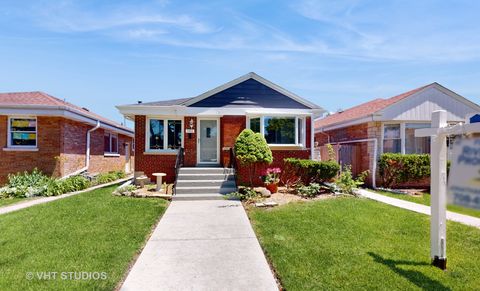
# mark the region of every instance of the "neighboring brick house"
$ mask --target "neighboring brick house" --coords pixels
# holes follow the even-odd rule
[[[249,128],[264,135],[272,150],[274,159],[272,166],[283,167],[283,159],[289,157],[310,158],[313,154],[313,134],[312,130],[314,118],[324,112],[322,108],[280,87],[254,73],[250,73],[195,97],[164,101],[116,106],[126,118],[135,121],[135,170],[140,174],[146,174],[153,180],[152,173],[163,172],[167,174],[166,181],[171,182],[176,177],[174,168],[179,148],[184,148],[184,166],[189,167],[215,165],[228,167],[230,163],[230,150],[234,145],[236,138],[243,129]],[[247,182],[246,169],[241,168],[237,171],[241,182]]]
[[[406,154],[415,153],[430,153],[430,139],[426,137],[419,138],[414,136],[415,129],[430,127],[431,115],[434,110],[447,110],[449,123],[464,122],[468,115],[480,111],[480,107],[476,104],[437,83],[433,83],[387,99],[376,99],[328,116],[315,121],[315,141],[320,150],[322,160],[327,158],[325,146],[328,142],[336,147],[337,157],[342,164],[352,164],[352,172],[357,174],[365,170],[370,170],[372,174],[376,170],[376,163],[381,153],[390,152]],[[428,186],[428,180],[420,183],[403,186]],[[370,186],[376,186],[371,174],[367,181]],[[376,180],[381,181],[378,176]]]
[[[89,111],[44,93],[40,92],[19,92],[17,93],[0,93],[0,184],[5,182],[8,174],[31,170],[37,168],[49,175],[57,177],[62,177],[85,171],[93,173],[115,170],[122,170],[131,171],[133,163],[131,146],[133,145],[133,130],[111,121]],[[86,149],[90,149],[89,154]]]

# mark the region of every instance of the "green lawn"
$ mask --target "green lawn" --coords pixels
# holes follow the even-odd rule
[[[252,223],[267,256],[270,260],[284,288],[288,290],[332,290],[336,289],[351,290],[476,290],[480,287],[480,230],[449,221],[447,227],[448,237],[447,242],[448,268],[446,272],[431,266],[429,252],[429,216],[423,215],[370,200],[358,198],[337,198],[307,203],[294,203],[269,210],[255,209],[248,212]]]
[[[143,246],[153,227],[165,210],[168,203],[159,199],[143,199],[112,196],[113,186],[85,193],[0,216],[0,290],[112,290],[124,276],[132,260]],[[67,279],[62,279],[61,272],[105,272],[106,280],[68,280],[69,273],[65,275]],[[36,272],[58,272],[57,279],[26,279],[27,272],[33,272],[34,277],[40,274]]]
[[[374,190],[367,189],[370,191],[387,196],[408,201],[425,205],[430,206],[430,194],[426,193],[420,196],[415,196],[403,194],[398,194],[390,192]],[[458,213],[472,216],[480,218],[480,210],[477,210],[460,206],[454,205],[447,205],[447,210]]]

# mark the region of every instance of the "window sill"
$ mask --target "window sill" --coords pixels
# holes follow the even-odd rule
[[[146,151],[142,154],[147,155],[176,155],[178,154],[178,150],[161,150],[159,151]]]
[[[290,149],[294,149],[298,150],[303,149],[307,149],[302,145],[297,145],[279,144],[269,144],[268,146],[272,149],[286,149],[284,150]]]
[[[120,154],[116,153],[104,153],[104,157],[120,157]]]
[[[32,152],[36,152],[40,150],[38,148],[24,147],[26,148],[18,147],[7,147],[2,149],[4,150],[2,151],[15,151]]]

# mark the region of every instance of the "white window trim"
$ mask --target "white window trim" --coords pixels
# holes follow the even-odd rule
[[[118,134],[110,132],[106,132],[105,131],[104,136],[108,134],[109,136],[109,147],[110,151],[106,152],[105,150],[104,152],[104,156],[116,157],[120,156],[119,153],[119,149],[118,145],[119,141]],[[117,151],[116,152],[112,152],[112,137],[115,136],[116,136],[116,147]]]
[[[406,152],[406,124],[415,124],[413,123],[420,124],[425,124],[429,122],[424,121],[420,121],[416,120],[418,121],[394,121],[382,122],[381,127],[381,133],[380,140],[381,138],[380,147],[380,154],[384,154],[384,139],[385,141],[384,133],[384,129],[385,125],[400,125],[400,130],[401,150],[400,154],[405,154]]]
[[[10,116],[8,117],[7,132],[7,149],[12,150],[34,151],[38,150],[38,120],[37,116],[20,115],[16,115],[14,116]],[[11,119],[35,119],[35,146],[21,145],[12,145],[11,132],[12,134],[11,127]]]
[[[173,120],[181,121],[181,127],[182,137],[181,146],[184,147],[185,134],[184,133],[184,118],[164,116],[150,116],[146,118],[145,129],[145,153],[177,153],[179,149],[168,149],[168,136],[166,128],[168,127],[168,121]],[[164,149],[150,149],[149,136],[149,128],[151,119],[156,120],[163,120],[164,132],[164,139],[163,143]]]
[[[276,147],[291,147],[293,146],[306,148],[306,116],[279,115],[277,114],[267,114],[265,115],[253,115],[247,116],[246,129],[250,129],[250,119],[260,118],[260,132],[264,137],[265,133],[264,123],[265,117],[284,118],[295,118],[295,143],[289,144],[268,144],[269,146]],[[299,119],[302,120],[302,133],[301,143],[298,143],[298,123]]]

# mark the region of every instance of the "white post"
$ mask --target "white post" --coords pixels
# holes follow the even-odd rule
[[[447,154],[446,135],[439,132],[431,137],[431,230],[431,252],[432,264],[442,269],[446,269],[446,215],[447,169]],[[447,127],[447,114],[445,110],[433,111],[431,127],[436,129]]]

